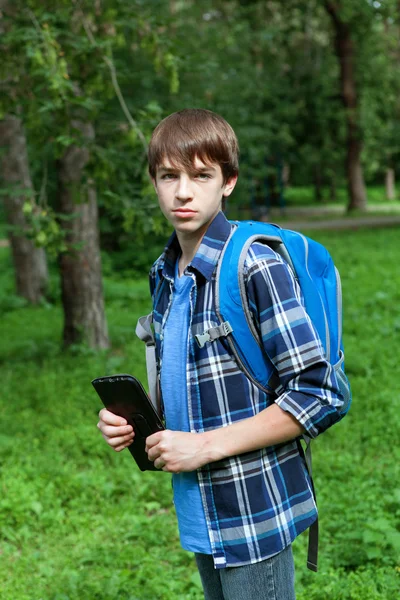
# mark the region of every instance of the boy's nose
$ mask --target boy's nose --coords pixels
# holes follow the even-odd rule
[[[180,176],[179,181],[176,191],[176,198],[180,200],[186,200],[191,198],[192,196],[192,192],[190,182],[190,178],[185,176]]]

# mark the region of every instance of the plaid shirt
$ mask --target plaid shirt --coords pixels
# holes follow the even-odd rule
[[[187,379],[189,420],[191,432],[201,432],[225,426],[255,415],[274,402],[294,416],[303,426],[309,436],[313,438],[340,419],[338,411],[342,403],[334,371],[326,359],[319,339],[304,309],[300,291],[287,264],[266,245],[255,243],[250,247],[245,264],[245,274],[249,303],[254,324],[260,333],[265,351],[276,368],[275,389],[270,395],[251,382],[238,367],[225,339],[220,338],[200,348],[193,337],[220,324],[215,309],[215,284],[216,268],[222,249],[233,227],[220,212],[209,227],[195,256],[185,272],[195,280],[190,299],[190,329],[188,339]],[[198,478],[215,566],[219,568],[255,563],[276,554],[289,544],[316,519],[317,512],[302,449],[297,440],[238,455],[198,468]],[[180,252],[177,236],[173,234],[160,258],[154,264],[150,273],[150,286],[153,299],[153,317],[158,368],[162,370],[163,330],[171,304],[175,262]]]

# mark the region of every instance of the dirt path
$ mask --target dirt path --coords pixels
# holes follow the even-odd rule
[[[298,230],[308,230],[329,229],[336,230],[351,229],[366,228],[389,227],[400,227],[400,215],[383,215],[381,216],[349,217],[345,218],[334,218],[319,220],[307,220],[305,218],[287,221],[281,220],[277,217],[271,220],[275,223],[280,225],[284,228]]]

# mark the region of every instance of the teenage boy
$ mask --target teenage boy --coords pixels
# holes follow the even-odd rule
[[[238,144],[233,130],[223,118],[207,110],[189,109],[172,114],[161,122],[154,131],[149,148],[149,170],[163,214],[174,227],[174,233],[150,273],[150,286],[153,299],[153,317],[162,402],[167,429],[147,437],[147,453],[157,468],[173,473],[174,498],[182,547],[194,552],[207,600],[290,600],[294,599],[294,568],[291,544],[295,537],[310,526],[317,516],[311,484],[297,439],[304,433],[313,438],[339,420],[342,401],[333,369],[326,359],[318,337],[304,309],[301,292],[288,265],[267,246],[257,242],[251,245],[245,263],[247,293],[250,310],[267,355],[276,369],[274,391],[270,395],[263,391],[239,369],[225,339],[220,338],[199,347],[194,336],[219,325],[215,305],[216,265],[233,227],[221,212],[223,202],[233,191],[238,177]],[[98,425],[109,445],[118,452],[134,442],[134,432],[124,421],[103,408]]]

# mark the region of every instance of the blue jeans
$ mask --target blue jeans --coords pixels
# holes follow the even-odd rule
[[[290,545],[275,556],[258,563],[237,567],[230,567],[219,569],[214,568],[212,556],[204,554],[195,554],[196,561],[201,578],[205,596],[205,600],[295,600],[294,581],[294,563],[291,545]]]

